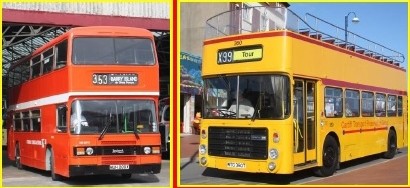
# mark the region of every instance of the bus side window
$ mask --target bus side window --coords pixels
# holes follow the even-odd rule
[[[52,48],[48,50],[43,53],[43,74],[45,74],[51,71],[52,71],[53,66],[54,62],[54,55],[53,48]]]
[[[32,61],[31,66],[31,77],[32,79],[37,77],[41,75],[42,74],[42,70],[41,63],[42,57],[43,56],[39,55],[35,57],[30,61]]]
[[[377,92],[375,101],[376,103],[376,117],[385,117],[386,115],[386,96],[387,95],[378,93]]]
[[[325,90],[325,116],[328,117],[342,117],[343,109],[343,102],[342,93],[343,93],[341,88],[336,88],[326,87]]]
[[[13,118],[14,122],[14,131],[18,132],[21,131],[22,131],[22,123],[21,114],[22,113],[18,112],[16,113],[15,113]]]
[[[58,106],[57,107],[57,126],[56,128],[57,132],[62,133],[68,132],[67,131],[67,124],[66,126],[67,118],[67,107],[64,105],[60,105]]]
[[[41,130],[41,114],[40,110],[34,110],[32,111],[31,112],[31,117],[30,119],[32,127],[32,131],[35,132],[40,132]]]
[[[398,116],[401,117],[402,115],[402,96],[398,96],[398,109],[397,107],[398,112]]]
[[[396,96],[392,95],[388,95],[387,100],[387,116],[392,117],[397,116],[397,111]]]
[[[55,69],[59,69],[66,66],[67,60],[67,40],[64,41],[58,44],[57,45],[55,51],[56,49],[55,55],[56,53],[56,65]]]

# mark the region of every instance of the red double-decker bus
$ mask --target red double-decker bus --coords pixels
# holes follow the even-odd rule
[[[72,29],[41,47],[27,57],[12,65],[8,73],[9,79],[8,87],[9,107],[7,113],[6,125],[8,129],[7,145],[8,151],[8,158],[15,161],[15,165],[20,169],[27,166],[49,171],[53,180],[57,180],[64,177],[99,174],[120,174],[124,177],[130,177],[134,173],[159,173],[161,168],[161,143],[158,125],[159,67],[152,33],[145,29],[121,27],[83,27]]]

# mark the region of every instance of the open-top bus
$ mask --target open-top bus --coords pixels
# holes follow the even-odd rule
[[[74,28],[47,43],[22,60],[13,64],[8,73],[9,79],[8,87],[9,106],[7,114],[8,140],[8,158],[15,161],[15,165],[20,169],[26,166],[51,171],[52,180],[81,175],[106,174],[120,174],[128,179],[134,173],[159,173],[161,168],[161,143],[157,120],[159,89],[159,75],[157,57],[152,33],[145,29],[122,27],[96,27]]]
[[[393,158],[398,148],[407,146],[407,107],[406,70],[399,65],[405,59],[402,54],[358,35],[348,32],[352,40],[346,41],[333,34],[331,29],[319,31],[315,28],[333,28],[335,32],[342,29],[314,16],[309,16],[315,24],[322,23],[320,27],[300,18],[289,9],[277,7],[252,7],[224,12],[213,17],[207,21],[206,39],[203,44],[203,57],[202,72],[204,83],[203,102],[203,118],[201,122],[201,136],[199,150],[199,162],[201,166],[226,170],[260,173],[290,174],[303,169],[312,168],[319,176],[330,176],[335,172],[341,162],[381,153],[387,158]],[[240,104],[241,97],[249,101],[250,105]]]

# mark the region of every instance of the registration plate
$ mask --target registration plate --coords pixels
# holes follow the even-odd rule
[[[129,169],[129,165],[110,165],[109,168],[109,170],[128,170]]]
[[[96,73],[92,75],[92,83],[96,85],[136,85],[138,82],[138,75],[133,73],[111,73],[107,74],[101,73],[103,74],[97,73]]]
[[[240,163],[232,162],[228,162],[227,165],[227,167],[234,168],[238,168],[245,169],[246,167],[245,163]]]

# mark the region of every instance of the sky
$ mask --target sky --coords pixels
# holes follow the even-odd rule
[[[290,2],[290,7],[288,8],[304,19],[307,12],[339,27],[344,28],[345,26],[345,16],[350,12],[355,12],[356,16],[359,18],[360,22],[356,24],[350,22],[355,15],[351,14],[349,16],[348,30],[372,41],[404,54],[406,60],[400,65],[407,70],[408,64],[408,12],[407,3],[295,3]]]

